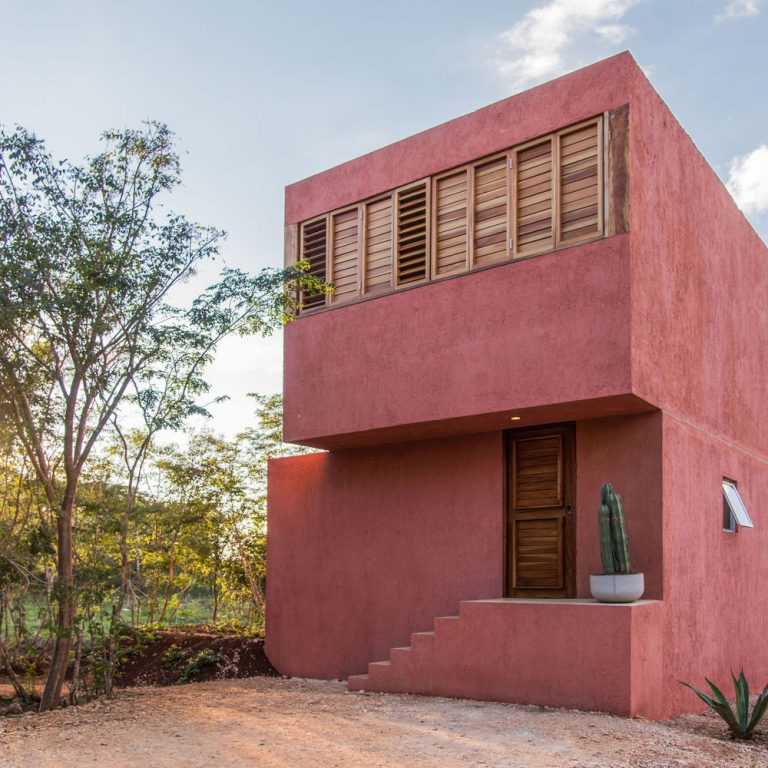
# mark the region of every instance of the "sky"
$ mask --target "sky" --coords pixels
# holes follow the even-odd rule
[[[282,264],[284,186],[290,183],[628,48],[763,238],[768,239],[768,0],[540,0],[533,2],[485,0],[275,1],[116,0],[37,0],[32,4],[0,0],[0,124],[24,126],[44,138],[54,156],[77,160],[98,150],[99,133],[108,128],[139,127],[142,120],[163,120],[177,133],[183,154],[183,186],[172,195],[172,208],[199,222],[224,228],[229,235],[221,250],[222,263],[251,271]],[[249,422],[252,409],[247,392],[272,393],[281,390],[281,333],[267,339],[231,339],[224,343],[209,373],[213,396],[228,395],[229,401],[213,407],[212,429],[230,436]],[[218,266],[204,271],[188,289],[192,293],[215,279]]]

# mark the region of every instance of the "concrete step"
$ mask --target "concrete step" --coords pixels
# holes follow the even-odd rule
[[[367,690],[367,686],[369,682],[369,676],[365,674],[361,675],[356,675],[350,676],[347,680],[347,687],[349,691],[356,691]]]

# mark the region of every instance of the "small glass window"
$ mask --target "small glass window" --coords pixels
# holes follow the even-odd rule
[[[754,527],[745,505],[738,491],[735,481],[724,478],[722,483],[723,491],[723,527],[725,531],[735,532],[738,526],[752,528]]]

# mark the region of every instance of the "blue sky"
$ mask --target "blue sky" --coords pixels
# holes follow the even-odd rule
[[[710,163],[723,178],[764,240],[768,239],[768,0],[540,0],[536,2],[433,0],[252,2],[156,0],[21,3],[0,0],[1,123],[25,125],[46,139],[53,154],[76,159],[95,150],[101,129],[136,126],[145,118],[166,121],[179,136],[184,156],[184,186],[176,193],[174,207],[203,223],[220,226],[230,233],[221,253],[227,263],[252,270],[281,263],[283,189],[286,184],[624,49],[632,53]],[[214,428],[229,434],[244,424],[245,392],[280,390],[280,336],[265,341],[233,339],[223,347],[210,376],[217,394],[230,394],[232,401],[217,407]]]

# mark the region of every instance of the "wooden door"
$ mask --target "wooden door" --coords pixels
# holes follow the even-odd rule
[[[507,464],[506,591],[508,597],[561,598],[574,596],[575,557],[575,516],[574,512],[575,472],[574,430],[572,424],[563,426],[509,431],[508,436]]]

